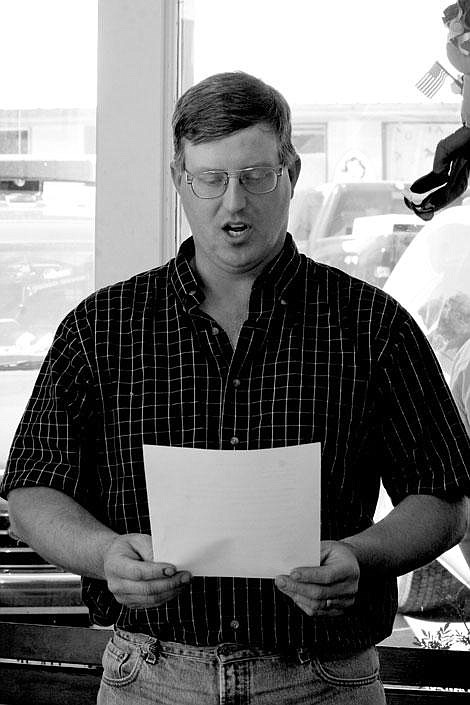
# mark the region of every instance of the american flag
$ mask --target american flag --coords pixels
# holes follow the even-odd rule
[[[425,95],[429,98],[432,98],[439,90],[442,86],[448,73],[437,60],[416,84],[416,87]]]

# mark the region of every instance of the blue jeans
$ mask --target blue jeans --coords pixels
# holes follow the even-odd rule
[[[116,631],[110,641],[103,656],[104,669],[97,705],[203,705],[314,705],[326,703],[330,705],[385,705],[384,691],[378,675],[379,667],[377,652],[374,647],[348,656],[324,657],[300,649],[288,657],[256,648],[246,648],[239,645],[226,643],[213,647],[196,647],[170,642],[161,642],[147,635]]]

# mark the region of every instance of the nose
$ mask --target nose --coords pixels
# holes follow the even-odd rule
[[[242,210],[245,205],[246,201],[247,192],[239,181],[238,175],[231,175],[229,178],[229,182],[223,197],[223,204],[227,211],[235,213],[236,212]]]

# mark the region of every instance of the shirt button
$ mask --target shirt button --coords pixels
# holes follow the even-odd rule
[[[234,619],[230,623],[230,627],[235,630],[239,628],[240,626],[240,625],[239,621]]]
[[[241,382],[239,378],[234,378],[232,382],[234,387],[237,388],[240,386]]]
[[[239,438],[235,436],[232,436],[230,440],[231,445],[234,446],[239,444]]]
[[[212,334],[216,336],[217,335],[219,334],[220,330],[219,328],[214,326],[213,328],[212,326]]]
[[[287,305],[287,301],[283,298],[280,298],[279,301],[282,306],[286,306]]]

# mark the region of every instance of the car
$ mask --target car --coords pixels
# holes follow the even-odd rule
[[[402,192],[404,184],[400,182],[388,181],[362,182],[364,181],[332,182],[322,184],[311,189],[295,192],[291,208],[289,227],[294,238],[300,245],[300,249],[317,260],[331,264],[330,258],[341,251],[341,244],[344,238],[352,234],[354,220],[358,217],[394,213],[410,214],[405,204]]]
[[[374,285],[382,287],[404,251],[425,223],[411,212],[405,204],[403,197],[404,183],[389,181],[363,182],[349,182],[327,183],[308,190],[302,190],[294,194],[289,223],[289,228],[300,251],[318,261],[337,267]],[[461,204],[470,194],[469,190],[454,203]]]
[[[405,214],[386,214],[386,215],[362,217],[356,218],[353,225],[353,233],[349,240],[343,241],[342,245],[343,251],[348,252],[349,260],[353,265],[350,269],[350,273],[377,287],[382,288],[399,260],[418,232],[423,228],[424,224],[417,216]]]

